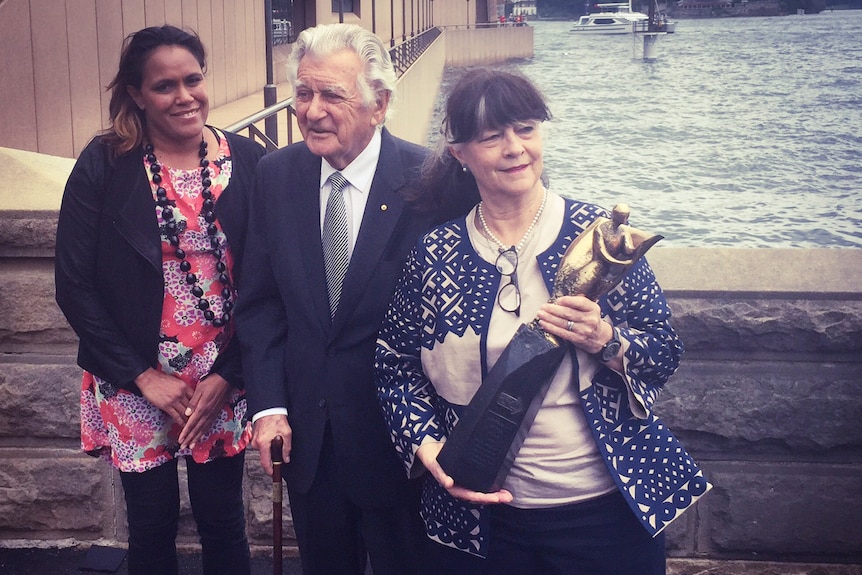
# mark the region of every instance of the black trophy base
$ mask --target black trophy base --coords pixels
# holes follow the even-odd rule
[[[543,396],[539,391],[551,378],[560,364],[566,352],[565,348],[553,343],[537,328],[532,328],[524,324],[519,329],[483,382],[446,441],[437,458],[438,463],[458,485],[479,492],[493,492],[499,490],[534,418]]]

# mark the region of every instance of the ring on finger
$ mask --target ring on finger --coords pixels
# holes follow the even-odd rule
[[[574,322],[572,320],[568,320],[565,327],[567,331],[573,331],[574,326]]]

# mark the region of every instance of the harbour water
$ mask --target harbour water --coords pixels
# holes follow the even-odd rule
[[[680,20],[675,33],[658,39],[656,60],[643,62],[643,41],[626,36],[578,36],[569,33],[570,22],[534,22],[535,55],[532,59],[506,63],[531,77],[548,97],[554,119],[545,126],[545,169],[556,192],[609,207],[620,201],[631,205],[633,225],[664,235],[663,246],[788,247],[862,247],[862,46],[859,42],[862,10],[800,16]],[[448,84],[461,70],[449,70],[444,81]]]

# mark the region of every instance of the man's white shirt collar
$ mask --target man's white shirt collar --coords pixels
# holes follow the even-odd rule
[[[370,189],[379,159],[382,139],[380,129],[375,129],[372,139],[359,155],[347,166],[342,170],[336,170],[326,159],[322,159],[320,179],[320,189],[324,187],[332,173],[339,171],[351,186],[363,194],[367,193]]]

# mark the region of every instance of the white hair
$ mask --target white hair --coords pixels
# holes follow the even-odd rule
[[[293,47],[287,62],[287,77],[295,91],[299,66],[301,59],[307,55],[318,57],[325,57],[341,50],[348,49],[356,53],[364,65],[364,71],[357,79],[357,86],[367,106],[371,106],[385,94],[390,96],[385,119],[389,119],[393,111],[395,98],[395,89],[397,77],[388,52],[380,39],[373,33],[355,24],[328,24],[309,28],[302,31]]]

